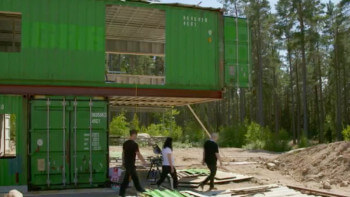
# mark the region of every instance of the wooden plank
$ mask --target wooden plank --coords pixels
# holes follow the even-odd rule
[[[315,190],[307,188],[305,188],[294,186],[289,185],[286,187],[293,189],[308,193],[316,195],[324,196],[322,195],[333,197],[346,197],[345,195],[333,193],[321,191],[319,190]]]
[[[236,177],[238,175],[236,174],[226,172],[218,171],[217,172],[215,178],[216,179],[220,180],[227,179],[232,179]]]

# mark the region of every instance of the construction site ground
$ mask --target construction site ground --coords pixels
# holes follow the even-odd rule
[[[220,152],[224,160],[224,165],[219,167],[218,171],[231,172],[244,175],[252,176],[253,178],[249,180],[236,183],[217,184],[216,187],[219,191],[263,185],[276,184],[284,186],[293,186],[339,194],[345,196],[350,196],[350,188],[349,184],[350,180],[350,142],[338,142],[330,144],[317,146],[309,148],[296,150],[286,153],[276,153],[264,151],[253,151],[236,148],[221,148]],[[207,168],[201,164],[203,152],[201,148],[174,148],[175,163],[178,170],[193,168]],[[73,196],[77,197],[84,196],[116,196],[117,194],[114,190],[108,188],[90,189],[50,191],[30,192],[24,195],[25,196],[59,197],[64,196]],[[148,171],[147,167],[140,167],[138,171],[144,187],[148,189],[156,189],[157,187],[145,179]],[[146,157],[155,156],[151,147],[142,147],[139,151]],[[120,155],[122,148],[121,146],[110,146],[110,155]],[[180,187],[179,190],[189,190],[208,195],[199,188],[184,188]],[[136,197],[137,193],[133,187],[129,187],[127,194]],[[110,163],[110,167],[120,167],[120,159],[117,163],[112,159]],[[163,185],[168,188],[170,186],[166,181]],[[321,162],[327,162],[324,166]],[[325,172],[319,175],[322,170]],[[204,190],[208,189],[207,185]]]

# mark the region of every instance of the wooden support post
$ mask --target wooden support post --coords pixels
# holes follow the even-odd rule
[[[196,114],[192,108],[188,103],[187,106],[194,116],[204,130],[208,136],[210,139],[211,137],[211,135],[204,125]]]

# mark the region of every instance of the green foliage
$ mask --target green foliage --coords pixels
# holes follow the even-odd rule
[[[137,55],[125,54],[108,54],[109,57],[108,68],[109,71],[119,72],[128,74],[139,75],[150,75],[163,76],[164,74],[164,57],[158,56]]]
[[[236,147],[241,148],[245,143],[246,142],[247,126],[246,127],[247,122],[244,122],[244,124],[237,124],[230,127],[226,127],[221,129],[220,134],[219,142],[220,146],[225,147]]]
[[[349,125],[345,128],[344,129],[342,132],[343,136],[345,141],[350,141],[350,125]]]
[[[179,111],[178,111],[174,109],[170,109],[172,110],[168,110],[163,114],[158,116],[162,122],[158,124],[151,124],[147,127],[142,127],[141,132],[150,134],[152,136],[167,136],[172,137],[175,141],[180,139],[180,138],[182,134],[182,127],[178,126],[175,120],[175,116],[179,114]],[[136,121],[134,115],[134,120],[132,121],[135,125],[139,125],[138,120]]]
[[[260,150],[264,149],[268,134],[269,130],[262,127],[258,124],[254,122],[252,122],[247,128],[247,132],[245,136],[246,140],[246,144],[244,147],[244,148],[249,149],[256,149]]]
[[[200,142],[203,141],[203,140],[205,136],[205,132],[199,127],[197,122],[191,121],[187,121],[185,124],[182,139],[182,141],[186,143]]]
[[[289,140],[289,136],[287,132],[288,131],[283,130],[283,129],[276,133],[275,132],[271,132],[269,128],[267,127],[262,127],[258,124],[252,121],[249,125],[246,121],[245,125],[241,126],[241,130],[237,133],[237,137],[240,139],[236,139],[237,143],[242,143],[241,146],[242,146],[246,149],[265,150],[279,152],[290,150],[290,148],[288,144]],[[246,132],[243,138],[242,134],[243,135],[244,134],[244,130],[246,127]],[[224,138],[227,136],[223,136]]]
[[[130,123],[130,129],[135,129],[139,131],[140,130],[139,121],[137,114],[135,113],[131,122]]]
[[[13,141],[15,141],[16,135],[16,116],[15,114],[11,114],[10,117],[10,139]]]
[[[164,133],[163,124],[152,124],[147,127],[142,127],[141,131],[142,133],[146,133],[150,135],[151,136],[167,136],[165,132]]]
[[[306,136],[303,135],[303,137],[302,135],[298,144],[298,147],[301,148],[308,147],[309,146],[309,142]]]
[[[269,131],[267,135],[269,136],[267,137],[264,149],[266,150],[278,152],[283,152],[289,150],[290,150],[290,148],[288,144],[289,140],[289,135],[287,131],[283,129],[277,133],[273,133]]]
[[[123,136],[127,136],[129,131],[129,124],[126,120],[125,114],[123,113],[120,114],[120,115],[113,118],[109,126],[110,134],[112,135]]]

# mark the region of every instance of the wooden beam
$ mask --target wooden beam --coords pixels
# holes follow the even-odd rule
[[[160,97],[167,97],[190,98],[222,99],[222,90],[196,90],[174,89],[166,89],[144,88],[131,88],[109,87],[82,86],[64,86],[42,85],[12,85],[0,84],[0,94],[8,94],[31,95],[53,95],[92,96],[129,96]]]
[[[189,104],[187,106],[194,116],[204,130],[208,136],[210,139],[211,137],[211,135],[207,129],[201,121],[197,115]]]

